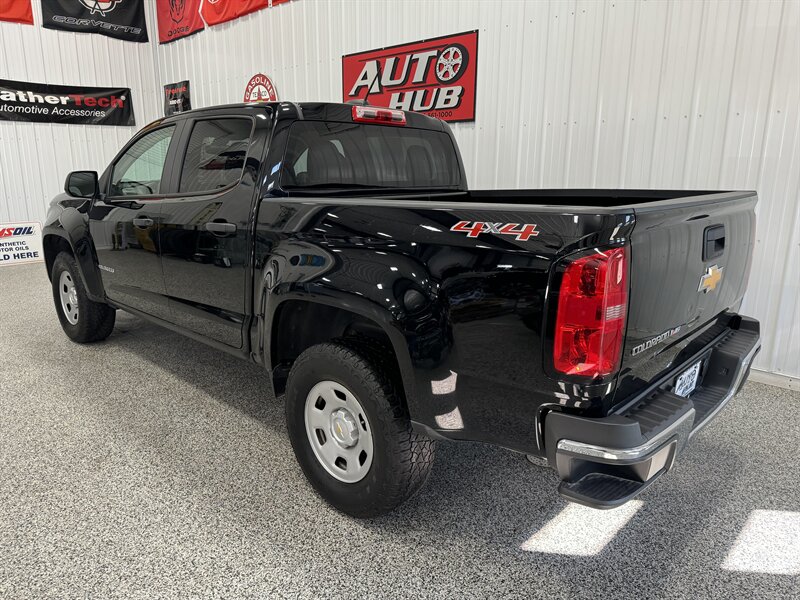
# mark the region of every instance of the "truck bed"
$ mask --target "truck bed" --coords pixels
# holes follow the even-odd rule
[[[696,198],[700,196],[712,196],[716,199],[752,192],[714,191],[704,190],[608,189],[513,189],[511,190],[471,190],[465,193],[463,200],[488,204],[526,204],[548,206],[571,206],[611,208],[649,205],[672,200]]]

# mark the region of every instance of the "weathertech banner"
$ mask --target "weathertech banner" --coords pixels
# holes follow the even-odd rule
[[[370,105],[415,111],[447,121],[474,121],[478,39],[478,32],[474,31],[342,56],[343,98],[345,102],[358,99],[367,100]]]
[[[5,80],[0,79],[0,121],[16,121],[125,126],[134,126],[135,122],[130,88],[105,88],[53,85]]]
[[[0,21],[5,21],[26,24],[33,24],[33,20],[31,0],[0,0]]]
[[[165,97],[164,110],[165,116],[170,116],[174,114],[191,110],[190,95],[190,85],[188,80],[180,82],[164,85],[164,91]]]
[[[188,36],[204,29],[204,24],[200,14],[200,0],[157,0],[157,14],[159,37],[159,43],[164,44]]]
[[[43,26],[52,29],[99,34],[128,41],[147,42],[148,38],[146,27],[143,0],[42,0]]]
[[[203,20],[210,26],[221,24],[251,13],[269,6],[268,0],[205,0],[201,8]]]

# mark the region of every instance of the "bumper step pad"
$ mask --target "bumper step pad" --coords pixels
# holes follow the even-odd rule
[[[646,482],[641,482],[604,473],[589,473],[577,481],[573,482],[562,481],[557,491],[567,499],[573,502],[600,509],[609,509],[617,507],[625,503],[639,494],[656,480],[656,476]]]
[[[678,371],[701,359],[709,361],[701,385],[687,399],[671,393],[674,375],[666,376],[655,383],[644,396],[623,406],[618,412],[601,419],[589,419],[563,413],[549,413],[545,423],[545,446],[548,450],[548,459],[562,479],[558,492],[568,500],[597,508],[611,508],[621,505],[638,495],[670,468],[675,458],[695,433],[711,420],[743,385],[754,357],[760,348],[759,323],[742,317],[736,329],[731,328],[709,342],[709,348],[685,361],[674,370]],[[660,461],[646,462],[658,454],[662,457]],[[670,453],[665,461],[662,451]],[[672,445],[672,451],[663,449]]]

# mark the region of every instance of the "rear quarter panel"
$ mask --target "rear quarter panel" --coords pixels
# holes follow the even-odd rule
[[[267,314],[284,299],[301,297],[340,306],[371,317],[389,331],[400,364],[412,419],[452,438],[486,441],[522,451],[537,452],[537,415],[542,406],[577,410],[602,401],[610,386],[568,386],[548,376],[543,367],[543,321],[551,266],[559,257],[615,239],[625,239],[633,225],[632,215],[563,207],[542,208],[450,202],[444,197],[421,200],[298,198],[267,197],[259,205],[256,232],[255,264],[262,287],[268,279]],[[512,236],[487,233],[474,238],[450,229],[460,220],[536,224],[539,235],[520,242]]]

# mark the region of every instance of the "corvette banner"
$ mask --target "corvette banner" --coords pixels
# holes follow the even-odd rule
[[[204,21],[210,26],[221,24],[270,6],[268,0],[205,0],[202,5],[201,11]]]
[[[45,28],[87,33],[94,33],[133,42],[148,42],[143,0],[42,0],[43,24]]]
[[[159,36],[159,43],[164,44],[182,38],[203,30],[205,26],[200,14],[200,0],[158,0],[156,5]]]
[[[127,88],[106,88],[54,85],[0,79],[0,121],[15,121],[102,125],[135,126],[131,90]]]
[[[370,105],[415,111],[451,122],[475,120],[475,110],[478,31],[462,33],[342,56],[343,98],[345,102],[355,100],[367,100]]]
[[[0,21],[5,21],[26,24],[33,24],[33,20],[31,0],[0,0]]]

